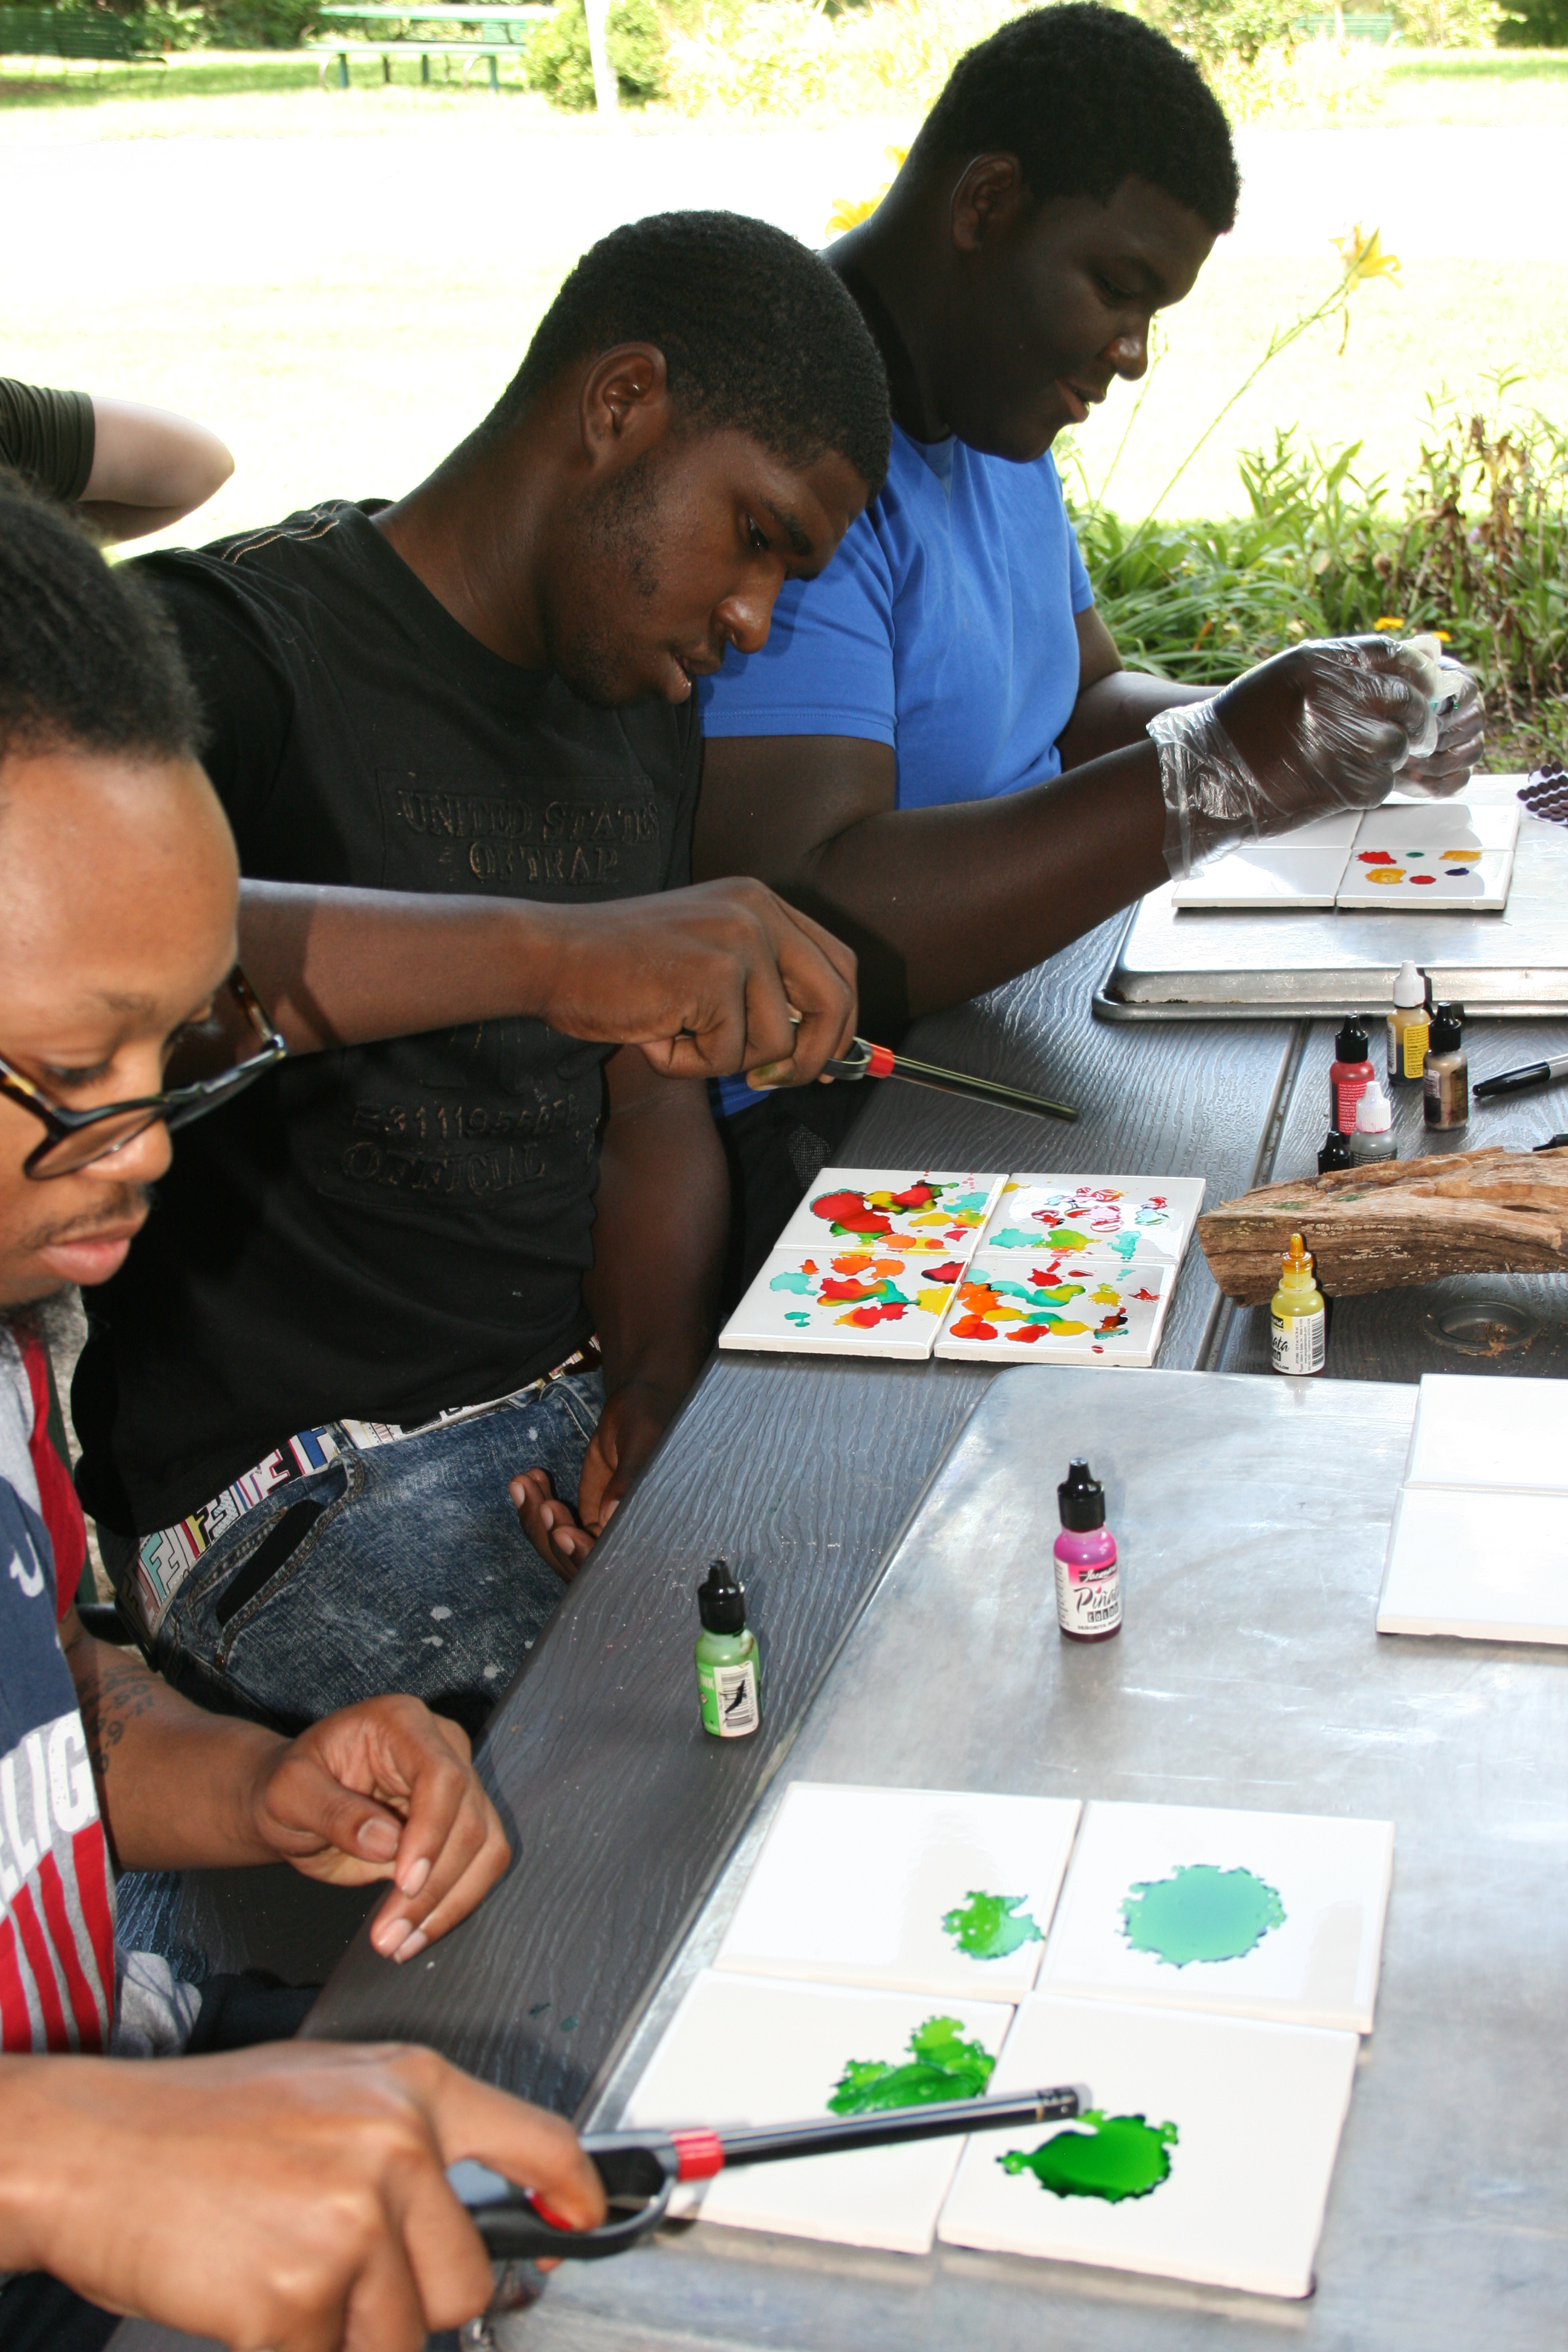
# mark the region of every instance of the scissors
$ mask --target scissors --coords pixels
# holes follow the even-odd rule
[[[894,1076],[939,1091],[961,1095],[996,1106],[1041,1117],[1074,1122],[1079,1115],[1074,1108],[998,1082],[931,1065],[857,1036],[853,1039],[850,1055],[824,1063],[822,1075],[844,1081]]]
[[[584,2135],[580,2145],[601,2176],[609,2209],[608,2219],[594,2229],[578,2231],[556,2221],[536,2197],[468,2158],[447,2167],[447,2179],[475,2222],[493,2261],[596,2260],[624,2252],[661,2225],[677,2183],[711,2179],[726,2168],[805,2156],[835,2154],[945,2136],[1072,2120],[1093,2105],[1085,2085],[1066,2085],[987,2099],[954,2100],[841,2119],[716,2130],[649,2128]]]

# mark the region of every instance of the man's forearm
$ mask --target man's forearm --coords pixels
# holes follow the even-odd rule
[[[63,1631],[104,1820],[120,1866],[170,1869],[244,1864],[277,1858],[247,1818],[247,1801],[259,1768],[286,1744],[276,1734],[236,1717],[211,1715],[189,1703],[149,1670],[138,1654],[95,1641],[81,1629],[73,1613]]]
[[[1166,818],[1155,748],[1146,741],[1016,793],[928,809],[895,811],[862,818],[808,856],[795,877],[774,877],[774,886],[847,939],[858,952],[864,1033],[889,1039],[921,1014],[963,1002],[1040,962],[1134,899],[1169,879],[1163,854]]]
[[[1210,699],[1221,688],[1211,685],[1183,685],[1142,672],[1118,667],[1081,691],[1058,747],[1064,772],[1117,751],[1142,741],[1149,720],[1163,710],[1177,705]]]
[[[612,1110],[605,1130],[595,1231],[595,1264],[584,1287],[604,1345],[605,1389],[612,1393],[631,1380],[647,1381],[679,1402],[700,1369],[711,1344],[728,1216],[728,1185],[723,1158],[700,1082],[661,1080],[624,1051],[610,1066]]]

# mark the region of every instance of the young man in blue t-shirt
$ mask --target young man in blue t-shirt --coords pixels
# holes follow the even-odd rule
[[[961,60],[886,199],[827,256],[860,305],[888,367],[895,430],[888,481],[819,579],[784,587],[765,648],[730,658],[704,691],[707,751],[693,855],[699,875],[752,873],[824,921],[858,951],[865,1033],[895,1039],[910,1019],[1013,978],[1167,877],[1195,853],[1147,724],[1174,705],[1209,701],[1213,691],[1127,671],[1094,604],[1049,447],[1061,429],[1084,424],[1114,379],[1142,376],[1153,312],[1184,298],[1236,211],[1239,178],[1225,115],[1191,61],[1131,14],[1074,0],[1018,17]],[[1278,832],[1342,801],[1381,798],[1405,743],[1357,782],[1321,756],[1322,696],[1387,655],[1300,647],[1227,690],[1217,711],[1252,780],[1292,767],[1298,787],[1270,806],[1261,786],[1246,795],[1247,829]],[[857,1108],[853,1088],[767,1099],[731,1079],[721,1090],[745,1227],[742,1257],[754,1263],[823,1149],[802,1122],[834,1140]],[[1456,784],[1479,746],[1473,688],[1437,756]],[[1209,827],[1195,855],[1226,845]]]

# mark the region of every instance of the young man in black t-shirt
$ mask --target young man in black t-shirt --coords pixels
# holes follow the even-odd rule
[[[606,1024],[604,985],[530,992],[516,941],[558,912],[563,958],[581,966],[586,910],[685,885],[701,747],[691,684],[733,645],[760,648],[782,580],[819,570],[883,477],[889,436],[881,364],[848,296],[817,259],[780,232],[726,215],[674,215],[617,231],[578,265],[493,415],[417,489],[394,505],[329,503],[245,539],[146,561],[180,635],[212,728],[207,764],[260,896],[241,932],[247,971],[287,1032],[331,1050],[283,1068],[194,1134],[138,1254],[100,1296],[74,1392],[83,1489],[125,1601],[168,1677],[192,1693],[291,1723],[393,1685],[475,1719],[500,1692],[704,1360],[726,1214],[725,1175],[700,1080],[683,1049],[578,1041],[657,1038],[640,1003],[714,906],[603,909],[604,970],[626,1008]],[[763,1056],[808,1077],[840,1038],[847,1007],[803,1004],[782,954]],[[817,1034],[791,1056],[784,986]],[[749,885],[722,919],[753,920],[766,896]],[[521,1542],[506,1487],[519,1472],[518,1499],[537,1552]]]

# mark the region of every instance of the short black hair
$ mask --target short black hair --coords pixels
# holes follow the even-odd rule
[[[1016,155],[1026,184],[1038,200],[1082,194],[1106,202],[1128,175],[1137,173],[1198,215],[1216,235],[1234,226],[1239,194],[1239,175],[1228,121],[1196,65],[1154,28],[1129,13],[1089,0],[1059,0],[1016,18],[961,58],[918,136],[915,157],[1005,152]]]
[[[671,401],[682,416],[710,429],[736,428],[792,466],[805,465],[829,451],[844,456],[875,497],[887,475],[890,434],[887,383],[880,356],[856,305],[835,272],[796,239],[765,222],[721,211],[691,211],[655,215],[616,229],[587,250],[569,275],[539,327],[518,373],[481,430],[503,431],[564,367],[622,343],[648,342],[664,354]]]
[[[13,473],[0,468],[0,759],[70,748],[146,760],[194,757],[201,737],[198,705],[172,628],[151,593],[121,567],[111,567],[81,525]]]

